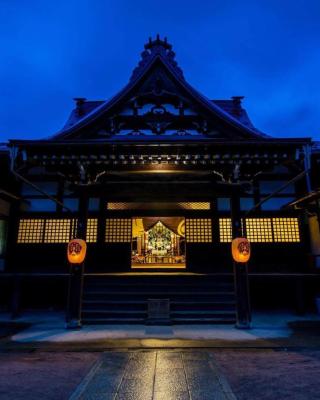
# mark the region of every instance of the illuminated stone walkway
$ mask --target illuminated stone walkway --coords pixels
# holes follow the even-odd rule
[[[70,400],[156,400],[232,400],[236,399],[228,383],[217,367],[212,355],[206,352],[192,351],[188,352],[174,351],[138,351],[134,352],[111,352],[103,353],[99,359],[71,397]]]

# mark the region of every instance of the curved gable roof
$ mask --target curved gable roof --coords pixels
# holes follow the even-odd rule
[[[237,115],[229,111],[230,107],[226,100],[214,101],[210,100],[194,88],[186,81],[180,68],[174,58],[175,55],[170,44],[165,40],[161,40],[158,35],[155,41],[150,41],[145,45],[145,49],[142,53],[142,58],[139,64],[134,70],[129,82],[125,87],[109,100],[105,101],[87,102],[83,102],[83,111],[82,115],[76,115],[76,111],[72,112],[67,123],[62,130],[50,138],[53,140],[65,140],[76,137],[78,132],[94,123],[108,113],[126,98],[130,95],[134,95],[134,92],[157,64],[165,68],[166,71],[174,82],[196,103],[214,118],[218,119],[223,123],[237,132],[239,136],[249,139],[263,139],[269,136],[257,130],[252,124],[245,111],[240,107],[241,112]],[[81,101],[82,99],[75,99]]]

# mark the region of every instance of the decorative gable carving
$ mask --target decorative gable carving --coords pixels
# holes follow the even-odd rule
[[[236,97],[231,100],[218,101],[212,101],[206,98],[192,88],[185,80],[182,72],[175,59],[175,54],[166,38],[162,41],[158,34],[155,40],[151,40],[146,44],[141,56],[141,60],[133,72],[129,84],[111,100],[107,102],[89,102],[81,98],[76,100],[77,107],[72,113],[63,131],[53,138],[100,140],[104,138],[111,140],[118,137],[133,136],[142,136],[147,138],[151,136],[186,137],[186,141],[190,136],[233,139],[234,138],[261,137],[260,133],[253,127],[245,111],[241,106],[241,97]]]

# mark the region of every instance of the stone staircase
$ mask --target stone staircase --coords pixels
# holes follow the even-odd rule
[[[85,276],[82,309],[83,324],[143,324],[147,322],[148,314],[148,299],[170,299],[170,319],[172,324],[229,324],[235,322],[235,297],[233,283],[233,277],[229,275],[208,275],[184,273],[172,273],[166,274],[150,273],[146,274],[142,273],[122,274],[94,274]]]

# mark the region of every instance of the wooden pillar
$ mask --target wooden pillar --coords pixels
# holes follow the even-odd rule
[[[233,261],[234,282],[235,286],[236,304],[236,327],[242,329],[246,329],[250,328],[251,318],[251,314],[249,292],[248,272],[246,263],[240,263]],[[239,237],[243,237],[241,223],[240,200],[239,196],[234,194],[231,198],[232,231],[232,235],[233,239]]]
[[[295,289],[296,309],[296,313],[299,315],[304,315],[305,313],[305,299],[304,280],[302,276],[298,277],[297,276],[294,280]]]
[[[70,270],[68,291],[67,310],[66,320],[68,329],[80,329],[82,326],[81,317],[82,305],[83,285],[83,281],[84,267],[85,261],[84,263],[71,265],[69,266]],[[86,238],[87,217],[88,213],[88,199],[87,195],[83,192],[81,192],[79,203],[79,214],[77,228],[77,238],[85,240]]]
[[[21,304],[21,299],[22,279],[19,275],[19,271],[18,266],[16,263],[15,256],[17,253],[17,239],[19,226],[20,208],[20,201],[15,200],[11,205],[10,210],[8,222],[7,244],[5,264],[5,271],[13,274],[12,281],[11,302],[10,306],[12,319],[18,318],[20,314]]]
[[[15,274],[14,273],[12,285],[11,302],[11,318],[14,319],[18,318],[20,315],[21,297],[22,283],[22,279],[19,275]]]

